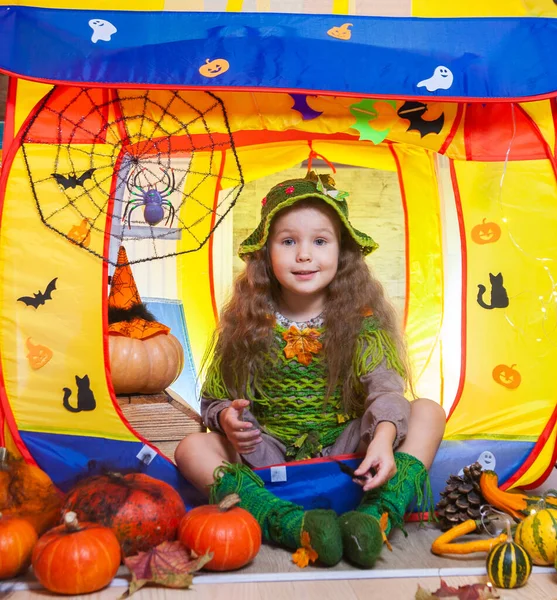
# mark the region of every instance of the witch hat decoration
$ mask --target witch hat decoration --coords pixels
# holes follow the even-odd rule
[[[135,305],[141,303],[141,298],[137,289],[127,256],[125,248],[121,246],[118,253],[117,265],[111,280],[111,289],[108,301],[109,308],[129,309]]]

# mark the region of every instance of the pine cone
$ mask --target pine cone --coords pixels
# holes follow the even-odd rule
[[[440,528],[445,531],[469,519],[480,519],[480,506],[486,502],[482,495],[479,483],[482,470],[481,465],[477,462],[463,469],[464,474],[463,477],[456,475],[450,475],[445,488],[440,494],[441,498],[435,508],[438,516]]]

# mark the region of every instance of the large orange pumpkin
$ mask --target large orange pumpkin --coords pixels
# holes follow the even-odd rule
[[[69,511],[64,518],[65,523],[45,533],[36,544],[32,556],[32,562],[34,573],[41,584],[50,591],[60,594],[79,594],[90,593],[101,589],[110,583],[116,574],[121,561],[120,545],[114,533],[108,528],[95,523],[78,522],[75,513]]]
[[[188,512],[181,522],[178,534],[180,541],[187,547],[200,556],[208,552],[213,553],[213,557],[203,568],[215,571],[224,571],[237,569],[249,563],[257,554],[261,545],[261,529],[255,518],[247,511],[234,505],[240,501],[238,494],[231,494],[223,499],[218,505],[205,505],[194,508]]]
[[[90,477],[77,484],[66,496],[65,510],[75,511],[80,520],[96,522],[111,528],[120,542],[124,556],[130,556],[142,551],[146,551],[163,542],[175,540],[179,524],[186,511],[184,503],[177,491],[168,484],[145,474],[132,473],[124,476],[119,474],[109,474]]]
[[[176,337],[171,334],[158,334],[143,340],[120,335],[109,335],[110,364],[113,386],[116,394],[148,394],[159,393],[173,383],[180,374],[184,365],[184,355],[182,346]]]
[[[0,512],[5,516],[15,516],[26,519],[34,526],[39,535],[55,524],[59,522],[62,497],[47,474],[36,465],[28,464],[22,459],[16,458],[4,448],[0,448]]]
[[[29,566],[31,562],[31,555],[38,538],[35,528],[26,520],[18,518],[6,517],[0,514],[0,580],[14,577],[24,572]]]

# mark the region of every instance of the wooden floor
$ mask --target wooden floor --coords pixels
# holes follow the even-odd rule
[[[477,554],[464,557],[435,557],[429,550],[432,541],[439,533],[432,525],[408,524],[408,539],[397,531],[391,537],[393,553],[385,548],[374,569],[362,570],[343,562],[332,568],[309,567],[301,570],[291,562],[291,553],[265,545],[252,564],[238,571],[226,573],[202,573],[195,577],[193,586],[189,592],[193,600],[208,600],[224,598],[228,600],[284,600],[288,599],[331,600],[384,600],[413,599],[419,585],[433,592],[440,586],[440,576],[449,584],[455,586],[488,581],[484,574],[485,554]],[[542,569],[543,573],[534,573],[525,587],[515,590],[500,590],[501,598],[511,600],[557,600],[557,572]],[[15,586],[5,584],[0,589],[0,598],[14,600],[43,600],[52,595],[39,588],[31,573],[23,580],[18,581]],[[126,570],[122,567],[113,586],[98,593],[80,597],[95,600],[117,600],[125,590]],[[152,587],[136,593],[137,600],[154,600],[176,598],[185,592]],[[460,575],[462,569],[475,569],[472,575]],[[26,585],[32,589],[20,589]]]
[[[440,578],[427,578],[321,581],[212,584],[202,585],[197,583],[189,590],[171,590],[159,588],[151,588],[140,590],[134,597],[138,600],[177,600],[187,598],[184,594],[191,594],[191,600],[374,600],[414,600],[418,585],[432,592],[439,587]],[[554,576],[547,575],[533,575],[525,587],[514,590],[499,590],[501,600],[555,600],[557,596],[557,584]],[[17,591],[0,597],[4,600],[44,600],[52,596],[47,593]],[[125,588],[109,588],[100,593],[80,596],[83,600],[118,600]],[[459,577],[444,578],[447,584],[457,587],[476,582],[481,578]]]

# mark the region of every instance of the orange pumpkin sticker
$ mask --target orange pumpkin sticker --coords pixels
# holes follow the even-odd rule
[[[493,369],[492,375],[495,382],[509,389],[516,389],[521,383],[521,374],[513,367],[517,366],[514,364],[510,366],[500,364]]]
[[[501,229],[497,223],[493,222],[487,222],[484,217],[481,224],[475,225],[471,231],[471,239],[476,243],[481,245],[495,242],[499,240],[501,235]]]
[[[328,35],[334,38],[342,40],[350,40],[352,31],[348,28],[354,25],[351,23],[345,23],[338,27],[333,27],[327,31]]]
[[[212,78],[216,77],[228,71],[230,66],[228,61],[224,59],[219,58],[214,60],[206,59],[206,63],[199,68],[199,72],[202,76]]]
[[[29,362],[30,367],[34,370],[38,370],[47,364],[51,359],[54,353],[49,348],[43,345],[34,344],[31,342],[31,338],[27,338],[26,345],[29,352],[26,356]]]
[[[88,219],[83,219],[80,225],[74,226],[70,230],[67,235],[70,240],[75,243],[84,247],[88,247],[90,243],[90,228]]]
[[[285,357],[289,359],[294,357],[303,365],[308,366],[311,362],[313,358],[312,354],[316,354],[321,350],[322,346],[318,339],[320,334],[317,330],[310,328],[306,328],[301,331],[294,326],[291,326],[288,331],[284,332],[282,335],[287,344],[284,350]]]

